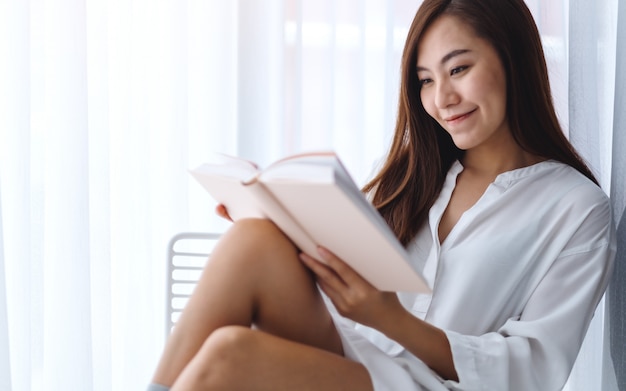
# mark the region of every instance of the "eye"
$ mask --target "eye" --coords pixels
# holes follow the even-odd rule
[[[464,71],[470,67],[467,66],[460,66],[453,68],[450,72],[451,75],[455,75]]]
[[[425,86],[431,83],[432,83],[432,79],[427,78],[423,78],[418,80],[418,84],[420,88]]]

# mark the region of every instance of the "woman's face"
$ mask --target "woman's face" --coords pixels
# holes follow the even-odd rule
[[[444,15],[436,20],[425,32],[418,43],[417,71],[420,82],[420,96],[424,108],[450,135],[458,149],[467,150],[481,146],[486,147],[493,145],[502,137],[511,137],[506,116],[506,81],[505,72],[498,55],[489,42],[477,36],[467,24],[454,17]]]

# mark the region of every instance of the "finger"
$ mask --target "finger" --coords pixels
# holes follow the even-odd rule
[[[322,280],[317,280],[317,282],[319,287],[324,293],[332,302],[335,307],[340,307],[343,302],[343,296],[337,291],[328,284]]]
[[[345,308],[345,301],[344,294],[347,292],[348,288],[334,272],[328,267],[322,263],[302,252],[300,256],[305,265],[316,275],[316,281],[318,286],[332,302],[336,309]],[[330,282],[327,282],[321,274],[328,274]]]
[[[216,206],[215,211],[217,215],[230,221],[233,221],[228,212],[226,208],[223,204],[220,204]]]
[[[321,246],[317,248],[320,256],[327,265],[339,275],[345,284],[349,286],[352,286],[360,284],[364,284],[368,286],[372,285],[367,281],[351,267],[346,263],[327,249]]]
[[[325,284],[329,286],[336,291],[340,291],[345,288],[345,284],[341,278],[335,273],[333,269],[310,256],[304,253],[300,253],[300,258],[307,267],[314,272],[317,277],[319,283],[323,282]]]

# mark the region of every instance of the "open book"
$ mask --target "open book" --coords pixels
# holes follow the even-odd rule
[[[233,220],[250,217],[269,218],[304,252],[318,259],[317,246],[323,246],[338,256],[378,289],[386,291],[401,291],[430,292],[429,288],[425,281],[410,265],[407,252],[378,212],[359,189],[337,156],[331,152],[322,152],[296,155],[277,161],[262,171],[253,163],[238,158],[222,155],[224,162],[213,164],[205,163],[192,170],[191,174],[210,194],[219,203],[224,204]]]

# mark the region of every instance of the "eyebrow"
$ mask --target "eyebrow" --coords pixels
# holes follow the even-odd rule
[[[447,62],[451,60],[453,58],[462,54],[470,52],[470,50],[468,49],[458,49],[450,52],[444,56],[442,58],[440,62],[441,65],[443,65]],[[429,69],[422,67],[418,65],[416,68],[417,71],[424,71]]]

